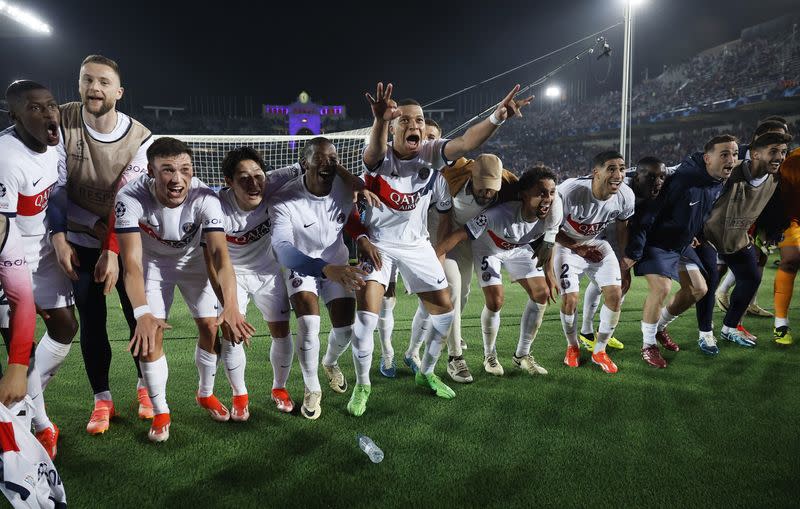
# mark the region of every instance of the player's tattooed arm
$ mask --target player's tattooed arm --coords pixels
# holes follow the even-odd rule
[[[556,237],[556,242],[560,244],[564,247],[570,249],[579,256],[580,256],[592,263],[598,263],[603,259],[604,255],[602,251],[597,246],[593,246],[580,244],[576,240],[571,238],[562,231],[559,231]]]
[[[361,289],[365,284],[363,277],[367,275],[365,271],[357,267],[346,265],[338,265],[328,264],[323,267],[322,272],[326,278],[339,284],[348,289],[355,290]]]
[[[219,281],[217,272],[207,248],[205,242],[202,243],[204,260],[210,283],[219,303],[224,305],[224,296]]]
[[[369,239],[367,235],[361,235],[357,240],[357,245],[360,258],[370,262],[375,269],[380,270],[382,266],[380,253],[378,249]]]

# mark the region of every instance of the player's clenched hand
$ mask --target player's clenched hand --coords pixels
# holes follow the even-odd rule
[[[381,268],[381,257],[378,248],[372,244],[366,236],[363,236],[357,240],[357,245],[360,257],[367,260],[372,264],[375,269],[380,270]]]
[[[217,325],[226,324],[229,328],[229,335],[228,339],[236,343],[244,342],[249,346],[249,340],[255,333],[255,328],[247,322],[244,316],[240,313],[238,309],[234,309],[228,306],[224,306],[222,314],[217,318]],[[223,335],[225,333],[223,328]]]
[[[536,267],[541,269],[547,261],[550,260],[551,255],[554,245],[552,242],[542,241],[537,247],[534,252],[534,256],[537,260]]]
[[[367,92],[365,96],[369,103],[373,113],[374,118],[388,122],[401,115],[397,107],[397,103],[391,99],[393,86],[390,82],[385,88],[382,82],[378,82],[375,97]]]
[[[602,250],[595,246],[580,245],[573,248],[572,247],[572,251],[586,260],[591,263],[599,263],[604,257]]]
[[[521,108],[528,105],[533,100],[533,96],[521,99],[515,99],[514,96],[520,91],[520,85],[516,85],[503,99],[498,105],[494,113],[495,118],[501,121],[517,116],[522,117]]]
[[[357,290],[363,287],[365,283],[362,277],[368,275],[365,271],[357,267],[346,265],[333,265],[329,264],[324,267],[322,271],[325,276],[330,280],[340,284],[348,289]]]
[[[137,322],[133,337],[129,343],[129,349],[134,356],[146,356],[155,350],[156,337],[159,330],[167,330],[172,328],[169,324],[150,313],[146,313],[137,319]]]
[[[64,273],[72,280],[76,281],[78,280],[78,276],[74,268],[80,265],[75,249],[67,242],[65,233],[61,232],[62,233],[55,233],[52,238],[52,242],[57,258],[59,265]]]
[[[27,374],[28,366],[20,364],[12,363],[8,365],[6,371],[0,380],[0,402],[7,407],[23,399],[27,392]]]
[[[99,283],[104,282],[104,295],[108,295],[117,283],[119,272],[119,264],[117,260],[118,256],[115,252],[108,250],[103,250],[96,264],[94,274],[94,282]]]

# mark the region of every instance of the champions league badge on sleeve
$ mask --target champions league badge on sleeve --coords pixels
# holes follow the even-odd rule
[[[430,176],[431,172],[431,168],[427,167],[424,167],[419,170],[418,174],[418,178],[421,180],[427,180]]]
[[[126,207],[124,203],[122,202],[117,202],[114,209],[116,218],[120,218],[124,215],[126,211]]]

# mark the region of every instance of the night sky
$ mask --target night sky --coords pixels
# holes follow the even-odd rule
[[[76,94],[78,65],[85,55],[99,52],[120,62],[127,99],[136,104],[186,105],[190,96],[250,97],[260,103],[282,104],[291,102],[301,90],[307,90],[317,103],[349,105],[352,115],[369,114],[363,94],[379,80],[395,82],[398,97],[415,97],[424,103],[519,64],[622,20],[622,0],[519,2],[393,2],[379,3],[331,2],[326,6],[312,9],[309,2],[244,2],[227,0],[214,8],[200,8],[198,2],[148,1],[110,2],[11,0],[40,14],[54,29],[52,37],[0,38],[0,80],[4,84],[22,77],[44,82],[60,95]],[[779,16],[797,4],[786,0],[761,0],[754,2],[707,0],[647,0],[636,17],[635,76],[640,77],[645,69],[660,70],[664,64],[677,63],[703,49],[737,38],[742,28]],[[600,84],[609,71],[606,62],[585,62],[581,70],[593,85],[617,88],[622,52],[620,27],[608,33],[614,49],[608,83]],[[535,79],[582,47],[578,47],[498,81],[502,88]]]

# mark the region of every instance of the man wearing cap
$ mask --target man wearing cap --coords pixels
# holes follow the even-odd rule
[[[432,244],[436,245],[450,232],[463,229],[467,221],[478,215],[490,206],[508,200],[512,193],[509,187],[512,183],[517,181],[517,177],[508,170],[504,170],[501,160],[494,154],[481,154],[473,160],[462,158],[455,162],[453,166],[444,168],[442,172],[453,202],[452,208],[447,214],[431,216],[433,224],[429,224]],[[448,354],[447,374],[455,381],[461,383],[471,383],[473,379],[463,355],[462,337],[460,333],[461,312],[465,305],[469,294],[473,270],[471,242],[467,239],[448,252],[443,264],[450,289],[454,312],[453,326],[447,338]],[[412,331],[412,337],[404,361],[413,368],[424,337],[421,332]],[[426,314],[423,308],[416,312]]]
[[[780,177],[778,171],[787,154],[788,144],[793,138],[788,134],[780,132],[770,132],[754,138],[750,146],[750,159],[746,159],[733,168],[722,194],[716,202],[704,229],[705,244],[716,252],[718,257],[726,263],[735,276],[737,284],[730,298],[730,303],[723,322],[721,338],[746,347],[754,347],[756,343],[752,338],[739,331],[737,327],[760,283],[761,277],[756,265],[755,249],[747,232],[769,202],[777,187]],[[713,296],[716,289],[709,287],[708,296],[697,305],[706,305],[706,312],[710,313],[714,306]],[[718,270],[715,264],[707,264],[706,269],[712,271]],[[710,277],[711,282],[717,281],[718,277]]]

